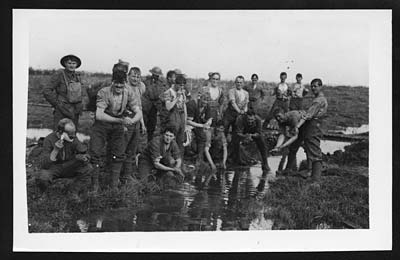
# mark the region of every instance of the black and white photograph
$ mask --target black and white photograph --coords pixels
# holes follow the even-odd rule
[[[14,195],[14,250],[85,251],[207,250],[218,251],[256,250],[263,251],[384,249],[391,249],[391,152],[384,148],[391,147],[391,13],[387,10],[144,10],[13,10],[13,54],[14,142]]]

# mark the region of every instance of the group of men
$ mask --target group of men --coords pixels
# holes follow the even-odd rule
[[[86,89],[89,100],[86,109],[94,112],[95,118],[92,128],[88,148],[76,138],[79,116],[83,110],[83,90],[81,77],[76,70],[81,65],[81,61],[76,55],[68,55],[59,60],[64,69],[57,71],[43,91],[44,96],[54,109],[54,132],[45,138],[42,156],[42,169],[38,174],[38,184],[44,190],[56,178],[75,177],[73,196],[90,187],[96,192],[100,186],[99,179],[105,178],[106,186],[115,189],[131,180],[139,179],[144,180],[170,178],[182,181],[185,177],[181,167],[185,153],[190,152],[195,155],[197,167],[208,162],[212,174],[216,173],[217,165],[226,169],[228,157],[234,162],[239,164],[243,162],[242,142],[254,142],[259,152],[263,171],[270,172],[267,160],[270,148],[266,145],[262,132],[262,121],[257,112],[260,103],[265,97],[265,92],[259,83],[257,74],[251,75],[251,83],[245,86],[244,76],[236,76],[235,85],[226,96],[220,84],[221,75],[217,72],[209,72],[209,78],[200,88],[197,98],[193,98],[185,76],[179,69],[168,71],[164,80],[161,68],[155,67],[150,70],[151,75],[142,80],[141,70],[137,67],[129,68],[129,63],[119,60],[113,67],[111,80],[97,83]],[[321,174],[321,157],[320,140],[322,133],[320,127],[321,121],[326,114],[327,102],[321,91],[322,83],[320,79],[312,80],[310,88],[315,97],[312,104],[307,110],[303,109],[303,97],[308,91],[301,82],[302,75],[297,73],[295,86],[291,87],[286,83],[287,74],[283,72],[280,76],[280,82],[273,92],[276,98],[270,113],[265,119],[264,126],[274,117],[279,124],[281,134],[273,151],[279,151],[289,146],[288,161],[286,171],[296,171],[296,152],[301,145],[305,148],[310,167],[305,176],[312,176],[317,182]],[[184,146],[188,131],[192,132],[194,139],[191,152]],[[143,147],[139,146],[141,138],[147,134],[147,144]],[[102,168],[106,169],[108,176],[102,176]],[[139,171],[134,171],[135,163]],[[231,148],[228,156],[228,144]]]

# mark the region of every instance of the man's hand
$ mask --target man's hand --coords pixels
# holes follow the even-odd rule
[[[279,152],[281,149],[280,145],[279,147],[275,147],[269,152]]]
[[[87,162],[90,160],[90,156],[87,154],[79,154],[75,155],[75,158],[80,161]]]
[[[180,177],[183,182],[185,176],[180,168],[176,167],[174,168],[174,172],[178,174]]]
[[[210,125],[206,123],[204,125],[203,123],[203,128],[206,130],[210,129]]]
[[[124,117],[123,120],[123,124],[126,125],[132,125],[134,122],[132,118],[128,117]]]
[[[53,147],[57,150],[59,150],[63,148],[64,147],[63,142],[63,140],[59,139],[61,140],[56,141],[55,143],[55,147]]]
[[[141,133],[143,135],[145,135],[147,131],[146,127],[144,126],[142,126]]]

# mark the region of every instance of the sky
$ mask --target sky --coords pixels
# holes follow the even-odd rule
[[[253,73],[257,73],[260,79],[269,82],[279,81],[279,73],[285,70],[288,74],[288,82],[294,82],[296,73],[301,72],[306,83],[317,77],[321,78],[327,85],[369,85],[369,28],[366,15],[361,11],[331,12],[325,11],[204,11],[129,11],[41,10],[34,13],[30,19],[29,66],[40,69],[60,68],[59,59],[66,54],[75,54],[81,58],[82,64],[79,70],[94,72],[110,72],[113,64],[119,59],[127,61],[133,66],[139,66],[145,75],[154,66],[159,66],[165,75],[168,70],[178,68],[191,78],[206,78],[209,71],[219,71],[223,79],[233,79],[238,75],[243,75],[247,81]]]

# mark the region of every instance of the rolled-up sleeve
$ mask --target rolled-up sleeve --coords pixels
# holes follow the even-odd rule
[[[108,99],[107,94],[104,88],[102,90],[101,88],[97,94],[97,100],[96,104],[97,108],[104,109],[106,109],[107,108],[109,104],[109,100]]]
[[[54,107],[58,106],[57,105],[57,95],[56,90],[60,83],[60,72],[58,71],[52,75],[50,79],[50,82],[44,86],[43,93],[44,96],[47,101]]]

